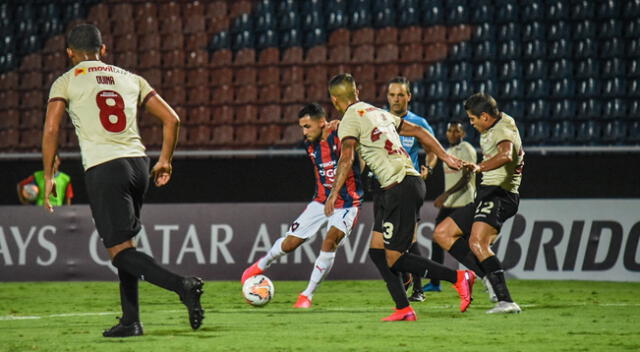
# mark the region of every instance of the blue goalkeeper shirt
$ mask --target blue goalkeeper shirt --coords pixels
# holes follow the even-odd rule
[[[414,137],[400,136],[402,145],[407,152],[410,156],[413,163],[414,167],[417,171],[420,171],[420,166],[418,157],[419,151],[422,147],[418,140]],[[403,119],[424,128],[435,137],[434,131],[425,118],[408,111],[407,114],[402,117]]]

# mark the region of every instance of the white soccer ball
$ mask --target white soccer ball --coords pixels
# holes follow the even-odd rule
[[[270,302],[275,293],[275,288],[271,280],[267,277],[263,275],[256,275],[247,279],[243,285],[242,289],[245,300],[251,305],[259,307],[263,306]]]
[[[39,191],[39,187],[33,183],[29,183],[29,184],[24,185],[22,189],[22,195],[24,199],[30,202],[34,202],[38,197]]]

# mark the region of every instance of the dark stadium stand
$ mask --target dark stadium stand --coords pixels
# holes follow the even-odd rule
[[[101,30],[110,52],[104,60],[143,75],[183,117],[183,149],[253,149],[290,147],[300,141],[296,114],[302,103],[317,101],[330,108],[325,84],[332,75],[342,72],[352,72],[360,85],[362,100],[385,106],[385,81],[402,73],[414,82],[412,110],[427,117],[442,140],[447,120],[466,117],[461,102],[474,91],[485,91],[495,96],[503,109],[520,121],[521,132],[527,146],[638,145],[640,138],[640,0],[619,1],[557,0],[351,0],[167,1],[113,0],[17,1],[11,0],[0,3],[0,152],[37,152],[48,91],[53,80],[67,69],[64,34],[70,26],[83,22],[95,23]],[[143,138],[152,149],[159,147],[158,124],[141,112],[140,127]],[[67,122],[61,137],[62,149],[78,149],[72,126]],[[472,139],[478,134],[469,128]]]

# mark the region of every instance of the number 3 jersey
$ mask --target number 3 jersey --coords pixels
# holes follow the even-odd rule
[[[341,150],[341,143],[336,130],[330,132],[326,139],[313,142],[309,142],[305,140],[305,148],[314,167],[315,181],[315,192],[313,200],[324,204],[330,194],[337,172],[337,168]],[[352,169],[348,172],[347,178],[343,187],[340,191],[335,204],[335,208],[347,208],[361,205],[363,190],[360,177],[360,167],[358,158],[356,154]]]
[[[143,106],[156,93],[145,79],[120,68],[97,61],[82,61],[58,78],[52,85],[49,96],[49,101],[64,100],[66,104],[66,109],[74,126],[79,141],[84,169],[118,158],[145,156],[145,148],[139,135],[136,116],[139,106]]]
[[[358,151],[366,163],[376,176],[382,188],[402,182],[407,175],[419,176],[419,173],[415,170],[411,159],[402,146],[397,130],[402,123],[402,119],[388,112],[363,102],[357,102],[349,107],[346,111],[339,126],[339,135],[341,140],[350,137],[356,138],[359,142]]]

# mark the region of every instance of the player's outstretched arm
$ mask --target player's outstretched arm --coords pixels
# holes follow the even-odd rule
[[[491,158],[479,164],[470,164],[469,168],[474,172],[479,173],[493,170],[498,168],[504,165],[513,160],[513,144],[510,140],[506,140],[498,143],[498,153]]]
[[[66,102],[61,100],[53,100],[48,103],[43,132],[42,145],[42,152],[43,168],[45,181],[44,206],[49,212],[54,212],[49,198],[52,193],[56,197],[56,190],[53,176],[54,162],[54,158],[57,152],[59,131],[60,126],[65,110]]]
[[[409,136],[417,138],[423,146],[426,152],[434,152],[437,156],[451,168],[458,171],[462,166],[462,162],[458,159],[447,153],[437,139],[425,129],[417,125],[405,120],[402,123],[400,127],[399,134],[403,136]]]
[[[338,162],[337,171],[334,182],[332,186],[331,192],[325,203],[325,215],[329,216],[333,214],[335,202],[339,193],[346,181],[349,172],[353,165],[356,153],[355,152],[358,142],[353,136],[342,139],[341,155]]]
[[[172,172],[172,157],[177,143],[179,130],[180,120],[177,114],[159,95],[155,95],[148,100],[145,107],[151,114],[162,122],[163,126],[163,141],[160,156],[158,161],[151,170],[151,175],[154,180],[156,186],[159,187],[166,185],[170,180]]]

